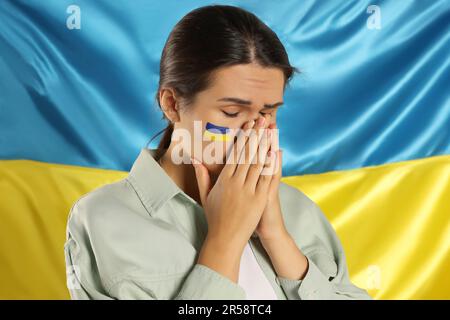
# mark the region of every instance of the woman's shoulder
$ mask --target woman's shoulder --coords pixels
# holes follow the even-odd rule
[[[117,204],[119,202],[125,202],[123,196],[128,194],[130,190],[126,178],[110,183],[107,183],[93,189],[86,193],[82,195],[77,199],[73,205],[83,209],[100,208],[107,206],[111,203]]]
[[[293,186],[281,181],[279,187],[279,195],[281,204],[288,208],[288,211],[289,212],[293,211],[289,209],[291,208],[295,209],[295,214],[298,214],[301,210],[302,212],[309,211],[315,211],[317,204],[301,190]]]
[[[312,222],[322,224],[330,224],[326,217],[319,204],[298,188],[295,187],[284,182],[280,182],[279,191],[280,200],[281,206],[285,209],[283,213],[284,213],[285,218],[298,220],[301,219],[304,223],[306,219]]]
[[[314,251],[321,247],[331,253],[335,248],[336,233],[330,222],[318,204],[316,203],[302,191],[288,184],[281,182],[279,188],[282,211],[285,224],[289,232],[296,240],[299,245],[307,251]]]
[[[119,223],[124,220],[131,219],[135,216],[148,216],[145,211],[127,178],[122,179],[111,183],[108,183],[94,189],[78,198],[73,204],[70,210],[68,220],[68,227],[74,227],[83,225],[85,227],[94,226],[98,227],[111,225],[107,222],[114,222]]]

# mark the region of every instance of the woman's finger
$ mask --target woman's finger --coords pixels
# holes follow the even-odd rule
[[[255,192],[258,193],[267,194],[268,193],[270,184],[273,179],[273,175],[267,174],[260,174],[255,188]],[[269,160],[270,167],[274,167],[275,163],[276,153],[272,150],[270,150],[268,154],[268,162]]]
[[[271,129],[265,129],[260,143],[258,148],[258,152],[256,153],[248,171],[247,178],[248,183],[252,186],[253,190],[255,190],[259,177],[265,165],[268,161],[268,154],[271,144]]]
[[[249,136],[243,149],[237,162],[237,167],[234,176],[238,179],[244,184],[253,156],[257,152],[258,148],[259,138],[258,134],[259,130],[263,128],[265,121],[265,117],[260,117],[257,121]]]
[[[233,144],[229,150],[226,155],[226,159],[224,167],[222,170],[221,174],[231,177],[235,172],[237,165],[237,160],[242,150],[245,145],[247,138],[248,132],[255,124],[255,120],[251,120],[246,122],[243,126],[238,132],[234,140],[233,139]]]

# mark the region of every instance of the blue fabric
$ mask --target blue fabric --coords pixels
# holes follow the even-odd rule
[[[296,175],[354,168],[450,153],[450,0],[410,1],[260,1],[124,1],[75,1],[81,10],[81,29],[68,29],[65,22],[70,15],[66,10],[74,1],[9,1],[1,0],[0,6],[0,159],[30,159],[42,161],[123,170],[129,170],[140,149],[150,137],[165,126],[154,99],[158,78],[160,53],[170,30],[181,17],[196,7],[212,3],[223,3],[240,6],[255,13],[276,32],[288,51],[291,62],[304,72],[294,79],[285,94],[285,104],[280,111],[281,146],[285,150],[283,175]],[[369,29],[366,22],[372,15],[366,11],[369,5],[378,5],[381,10],[381,29]]]

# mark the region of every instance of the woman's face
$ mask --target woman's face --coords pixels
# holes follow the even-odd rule
[[[247,64],[225,67],[217,70],[214,74],[214,79],[211,86],[206,90],[197,94],[194,103],[186,109],[179,112],[179,121],[175,123],[175,130],[182,128],[190,132],[191,139],[191,150],[183,150],[190,155],[194,156],[198,159],[198,149],[207,154],[204,149],[212,143],[221,144],[224,151],[226,147],[226,142],[198,141],[198,133],[197,139],[193,128],[196,120],[198,126],[201,122],[201,135],[203,136],[207,122],[220,126],[235,129],[241,128],[245,122],[256,119],[260,116],[266,117],[265,127],[272,123],[276,123],[277,109],[283,102],[284,73],[278,68],[264,68],[255,64]],[[208,161],[202,161],[211,173],[219,173],[224,163],[208,163]],[[197,150],[193,150],[197,144]]]

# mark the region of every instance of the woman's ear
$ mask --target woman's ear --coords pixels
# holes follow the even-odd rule
[[[173,89],[171,88],[164,88],[160,90],[160,102],[162,110],[169,121],[173,123],[176,122],[180,121],[179,112],[179,108],[180,102],[177,98]]]

